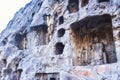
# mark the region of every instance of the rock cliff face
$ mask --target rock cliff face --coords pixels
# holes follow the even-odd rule
[[[33,0],[28,4],[23,8],[22,8],[16,13],[14,17],[8,24],[6,28],[0,35],[0,80],[120,80],[120,0]]]

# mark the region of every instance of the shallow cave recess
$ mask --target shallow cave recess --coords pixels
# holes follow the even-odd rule
[[[58,37],[63,37],[65,33],[65,29],[64,28],[60,28],[58,31]]]
[[[4,38],[2,41],[3,45],[6,45],[8,41],[8,38]]]
[[[97,65],[109,63],[113,63],[117,62],[117,60],[115,48],[115,44],[113,38],[112,21],[111,15],[107,14],[104,14],[102,15],[88,16],[77,22],[72,23],[70,26],[70,30],[72,35],[71,36],[72,41],[74,44],[75,48],[74,48],[76,51],[76,65],[86,65],[90,64]],[[95,55],[99,56],[100,57],[96,59]],[[86,58],[86,59],[84,58],[85,56]],[[108,49],[109,48],[111,49]],[[92,54],[89,54],[90,53]],[[103,56],[100,56],[101,55]]]
[[[86,6],[89,2],[89,0],[82,0],[81,4],[81,8],[82,7]]]
[[[59,18],[59,25],[63,24],[64,22],[64,18],[65,17],[61,16]]]
[[[120,31],[118,34],[118,38],[120,39]]]
[[[68,7],[67,5],[68,10],[70,13],[74,13],[78,11],[79,9],[79,0],[69,0],[68,3]]]
[[[53,77],[51,78],[49,79],[51,80],[55,80],[57,79]]]
[[[15,36],[15,41],[16,45],[18,48],[18,49],[22,50],[26,49],[27,41],[27,33],[17,33]]]
[[[111,0],[98,0],[99,3],[104,2],[109,2]]]
[[[35,76],[37,80],[60,80],[60,77],[59,73],[36,73]]]
[[[2,60],[4,67],[6,66],[7,62],[7,60],[6,59],[2,59]]]
[[[38,41],[40,41],[40,45],[44,45],[48,43],[47,41],[48,37],[47,35],[48,31],[48,26],[46,24],[42,24],[40,25],[32,26],[30,29],[31,33],[33,31],[35,31],[37,35],[38,35],[40,40]]]
[[[42,25],[36,25],[31,27],[30,29],[31,31],[35,31],[39,33],[42,32],[47,33],[47,28],[49,27],[45,24],[40,24]]]
[[[34,17],[35,13],[34,11],[32,14],[32,17]]]
[[[63,52],[65,45],[61,42],[57,42],[55,45],[55,54],[57,55],[61,55]]]

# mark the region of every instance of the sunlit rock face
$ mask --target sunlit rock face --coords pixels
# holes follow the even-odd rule
[[[6,28],[0,35],[0,80],[120,80],[120,23],[120,0],[32,0],[30,3],[26,4],[26,6],[18,11],[13,18],[8,24]]]

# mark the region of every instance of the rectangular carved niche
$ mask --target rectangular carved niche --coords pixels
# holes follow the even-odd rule
[[[22,69],[18,69],[17,72],[18,77],[17,75],[18,79],[19,80],[20,80],[21,75],[23,71]]]
[[[38,40],[40,43],[40,45],[45,45],[47,42],[47,33],[48,31],[47,30],[48,26],[44,24],[42,25],[38,25],[31,27],[31,31],[36,31],[36,33],[37,35],[35,36],[39,36],[39,40]]]
[[[35,76],[36,79],[39,80],[60,80],[59,75],[59,73],[36,73]]]
[[[27,33],[17,33],[15,37],[15,41],[17,46],[20,50],[26,49],[27,41],[27,35],[26,37]]]
[[[68,9],[70,13],[74,13],[78,11],[79,9],[79,0],[69,0],[68,3]]]
[[[81,5],[81,7],[83,7],[87,5],[89,1],[90,0],[82,0]]]
[[[98,0],[99,4],[101,2],[109,2],[109,0]]]
[[[73,42],[75,46],[76,55],[75,64],[78,65],[96,65],[108,63],[113,63],[117,61],[115,49],[115,46],[113,38],[112,24],[112,20],[110,15],[108,14],[104,14],[102,15],[90,16],[86,17],[83,19],[77,22],[72,23],[70,26],[71,36]]]

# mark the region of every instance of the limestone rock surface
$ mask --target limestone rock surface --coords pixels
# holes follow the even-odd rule
[[[120,80],[120,0],[31,0],[25,7],[20,9],[10,21],[7,26],[0,34],[0,80]]]

